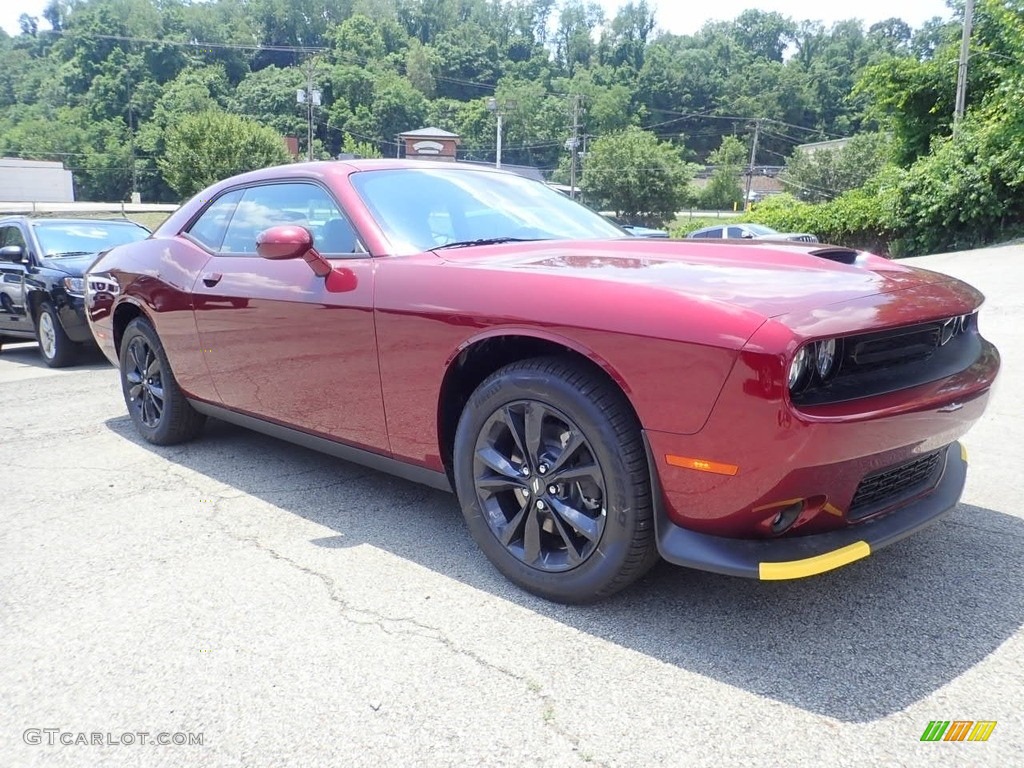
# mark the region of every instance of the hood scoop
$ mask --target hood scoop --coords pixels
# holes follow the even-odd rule
[[[808,251],[809,254],[818,257],[845,264],[855,264],[860,254],[859,251],[847,248],[839,247],[828,247]]]

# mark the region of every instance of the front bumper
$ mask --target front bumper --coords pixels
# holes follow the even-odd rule
[[[697,532],[680,527],[670,520],[664,508],[663,495],[655,472],[655,520],[658,548],[662,557],[671,563],[721,574],[766,580],[786,580],[816,575],[853,562],[909,536],[941,518],[955,508],[964,488],[967,466],[966,452],[957,441],[946,448],[945,465],[941,478],[929,493],[885,515],[827,533],[759,540],[726,538]]]
[[[58,311],[59,319],[67,335],[74,342],[81,343],[94,342],[93,336],[89,328],[85,311],[85,302],[84,297],[66,295],[60,305]]]

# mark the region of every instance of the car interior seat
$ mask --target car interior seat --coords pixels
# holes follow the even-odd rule
[[[342,218],[335,218],[326,222],[322,229],[320,242],[314,244],[318,250],[324,253],[354,253],[356,249],[356,236],[349,222]]]

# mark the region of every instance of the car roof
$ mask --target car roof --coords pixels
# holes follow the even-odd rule
[[[495,167],[472,165],[455,162],[401,159],[397,158],[380,158],[376,159],[336,160],[290,163],[258,169],[222,179],[207,189],[219,189],[223,187],[293,177],[316,175],[332,176],[339,175],[345,176],[364,171],[416,169],[414,170],[435,170],[456,171],[460,173],[487,173],[526,178],[517,174]]]
[[[145,227],[129,219],[123,218],[71,217],[59,217],[24,215],[13,215],[0,218],[0,225],[23,222],[28,223],[44,222],[68,225],[83,224],[126,224],[145,229]]]

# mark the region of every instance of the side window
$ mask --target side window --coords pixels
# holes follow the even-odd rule
[[[722,230],[718,228],[712,229],[699,234],[698,237],[705,239],[718,239],[722,237]]]
[[[742,228],[734,226],[730,226],[727,230],[727,237],[731,239],[741,239],[743,236],[743,232]]]
[[[307,228],[313,236],[314,245],[323,255],[356,253],[358,247],[355,233],[351,225],[331,196],[323,188],[311,183],[294,182],[270,184],[247,188],[230,221],[221,251],[240,255],[256,253],[256,238],[260,232],[273,226],[285,224],[296,224]]]
[[[218,197],[193,224],[187,232],[190,236],[214,252],[220,251],[233,212],[242,196],[242,190],[235,190]]]
[[[0,228],[0,247],[15,245],[20,246],[27,251],[27,245],[23,236],[20,230],[17,226],[7,226]]]

